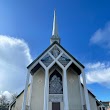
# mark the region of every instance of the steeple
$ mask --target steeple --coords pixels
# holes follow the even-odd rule
[[[56,14],[56,10],[54,10],[54,14],[53,25],[52,36],[50,40],[51,45],[54,41],[58,41],[56,42],[60,43],[60,39],[58,35],[58,31],[57,22]]]

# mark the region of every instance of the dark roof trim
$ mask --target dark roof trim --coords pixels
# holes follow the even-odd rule
[[[74,60],[83,68],[86,68],[75,58],[66,50],[57,42],[56,41],[50,45],[44,52],[40,55],[28,66],[27,67],[28,69],[31,65],[32,67],[32,63],[33,65],[43,54],[47,51],[55,44],[56,44],[61,48]]]
[[[57,43],[59,47],[61,47],[70,57],[78,63],[81,67],[85,68],[83,64],[82,64],[74,57],[65,49],[58,43]]]
[[[23,89],[18,96],[17,94],[17,99],[24,91]],[[29,83],[28,88],[30,85]]]
[[[102,101],[98,101],[96,98],[96,102],[99,104],[104,106],[105,107],[106,107],[103,103]]]
[[[17,97],[18,98],[24,91],[23,89]]]
[[[96,97],[91,91],[87,89],[90,94],[91,94],[95,99]],[[84,86],[81,82],[82,87],[84,87]]]
[[[16,98],[12,103],[11,102],[9,106],[10,106],[11,109],[12,107],[16,102]]]
[[[33,65],[42,55],[52,47],[55,43],[56,42],[53,43],[41,54],[29,65],[27,67],[28,69],[31,65],[32,67],[32,63]]]
[[[99,102],[96,98],[96,102],[99,107],[101,105],[100,100]]]

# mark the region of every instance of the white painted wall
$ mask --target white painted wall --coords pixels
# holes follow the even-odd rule
[[[34,74],[33,79],[32,91],[31,102],[31,110],[43,110],[44,96],[44,87],[45,77],[45,73],[43,69],[41,68]],[[74,70],[69,69],[67,72],[67,78],[68,94],[69,106],[69,110],[75,110],[76,107],[79,110],[81,110],[81,101],[80,92],[78,78],[78,74],[74,72],[72,71]],[[23,98],[24,93],[22,93],[16,100],[15,107],[13,107],[13,110],[21,110]],[[95,98],[89,93],[90,104],[91,110],[97,110],[97,107]],[[82,89],[83,99],[84,104],[85,104],[84,89],[81,85]],[[49,102],[49,110],[52,110],[52,102]],[[29,91],[30,87],[29,85],[28,90],[28,94],[27,98],[28,100],[30,89]],[[61,110],[65,109],[62,107],[64,106],[62,101],[61,104]]]
[[[98,110],[98,108],[96,104],[96,100],[95,97],[91,96],[93,95],[88,92],[89,97],[90,105],[91,110]],[[85,103],[85,95],[84,97],[85,93],[84,95],[84,90],[83,86],[81,86],[82,88],[83,95],[84,105]]]
[[[97,107],[95,98],[92,98],[94,97],[90,94],[89,94],[90,106],[91,110],[97,110]]]
[[[31,98],[31,102],[30,106],[31,110],[43,110],[44,98],[44,88],[45,76],[45,72],[41,67],[35,74],[34,72],[33,78],[32,93]]]
[[[15,108],[14,106],[12,110],[21,110],[22,106],[23,99],[24,93],[24,92],[18,97],[17,97],[15,105]],[[27,96],[27,100],[26,104],[28,104],[29,95],[30,93],[29,94],[30,90],[30,85],[28,88]]]
[[[69,110],[77,110],[75,109],[81,110],[81,102],[80,91],[78,79],[78,73],[77,75],[74,71],[73,73],[73,70],[69,69],[67,72],[67,79],[68,93],[69,106]]]
[[[80,93],[79,84],[78,79],[79,81],[78,76],[78,74],[71,69],[70,68],[67,72],[68,87],[68,94],[69,106],[69,110],[75,110],[76,109],[81,110],[81,100]],[[90,106],[91,110],[97,110],[96,99],[89,93]],[[85,98],[84,89],[81,85],[82,89],[83,100],[83,104],[85,104]]]

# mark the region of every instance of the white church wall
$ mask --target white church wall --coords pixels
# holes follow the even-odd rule
[[[83,103],[84,106],[86,104],[84,91],[84,88],[81,84],[82,91]]]
[[[24,90],[17,98],[16,100],[15,107],[12,108],[12,110],[21,110],[22,106],[23,98],[24,94]],[[30,86],[28,86],[27,99],[26,106],[28,103],[29,96],[30,92],[29,94],[30,90]]]
[[[48,108],[49,106],[49,110],[52,110],[52,102],[47,103],[49,104]]]
[[[90,106],[91,110],[97,110],[96,100],[89,92],[89,96]]]
[[[31,110],[36,110],[34,109],[43,110],[44,96],[44,87],[45,77],[44,79],[45,75],[44,71],[41,67],[34,75],[33,80],[32,90],[31,103]],[[79,110],[81,110],[81,100],[79,86],[78,77],[77,73],[73,72],[73,70],[69,69],[67,72],[67,77],[68,83],[67,81],[68,89],[68,94],[69,106],[69,110],[74,110],[76,108]],[[21,110],[22,106],[22,104],[24,92],[22,92],[16,100],[15,107],[13,106],[11,110]],[[90,106],[91,110],[98,110],[96,103],[96,101],[95,97],[94,97],[89,93]],[[80,87],[82,87],[83,103],[84,105],[85,103],[84,89],[83,86]],[[63,110],[64,110],[64,106],[62,101],[60,104],[60,109]],[[30,89],[30,85],[28,88],[27,103],[28,105],[28,100]],[[52,110],[52,102],[49,102],[49,110]]]
[[[61,106],[60,105],[60,110],[64,110],[64,103],[62,102],[60,102]]]
[[[90,92],[88,92],[90,105],[91,110],[98,110],[98,108],[96,104],[96,101],[95,96],[94,98]],[[81,85],[82,89],[83,100],[83,104],[84,106],[86,102],[85,101],[85,100],[84,87],[82,86]]]
[[[33,76],[33,81],[32,90],[31,103],[31,107],[30,105],[31,110],[43,110],[44,100],[44,89],[45,75],[45,70],[44,72],[43,68],[40,68]]]
[[[67,77],[68,83],[67,81],[68,91],[68,96],[69,106],[69,110],[75,110],[76,109],[81,110],[81,102],[80,91],[79,87],[80,89],[78,79],[78,74],[74,72],[72,71],[74,70],[69,69],[67,72]]]

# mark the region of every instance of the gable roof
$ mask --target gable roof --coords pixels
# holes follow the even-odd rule
[[[11,103],[9,105],[9,110],[11,110],[13,105],[16,103],[16,99]]]
[[[44,52],[40,55],[29,65],[26,67],[28,68],[34,64],[43,54],[47,51],[55,44],[56,44],[62,49],[74,60],[83,68],[85,68],[84,65],[83,65],[74,57],[65,49],[56,41],[50,45]]]
[[[16,98],[17,98],[24,92],[24,88],[17,96]],[[28,88],[30,85],[31,84],[28,84]]]
[[[103,103],[103,102],[96,99],[96,102],[98,106],[102,105],[100,106],[106,107]]]

